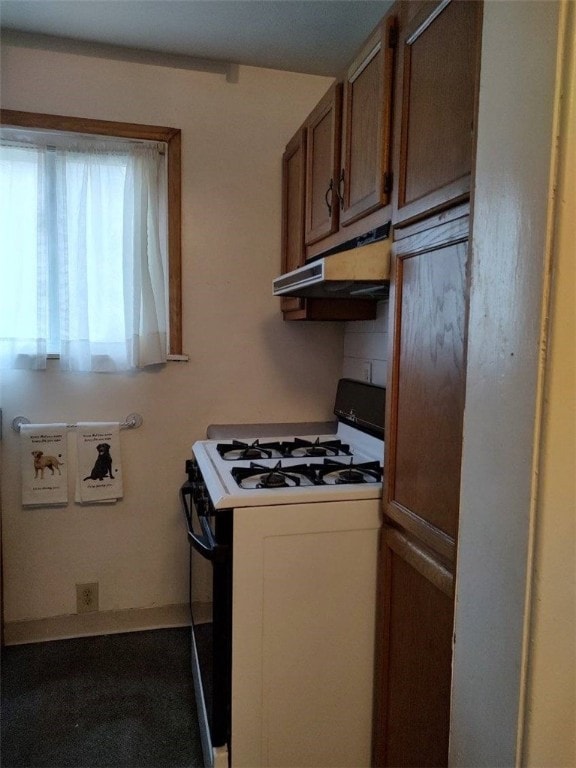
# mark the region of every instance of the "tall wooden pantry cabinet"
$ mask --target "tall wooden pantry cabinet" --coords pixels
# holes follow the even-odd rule
[[[439,2],[400,2],[399,7],[399,43],[395,95],[393,219],[394,240],[390,308],[391,323],[386,424],[385,480],[380,555],[374,745],[373,763],[377,766],[447,766],[448,755],[454,588],[458,523],[462,429],[465,386],[470,196],[474,149],[474,125],[478,78],[481,4],[472,0],[443,0]]]

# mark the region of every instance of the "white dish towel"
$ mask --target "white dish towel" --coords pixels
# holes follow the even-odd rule
[[[21,452],[22,506],[43,506],[66,505],[68,500],[67,459],[67,426],[61,422],[52,424],[21,424],[20,429]]]
[[[85,422],[78,423],[76,432],[77,444],[77,468],[76,501],[84,504],[114,502],[123,497],[122,469],[120,447],[119,423]]]

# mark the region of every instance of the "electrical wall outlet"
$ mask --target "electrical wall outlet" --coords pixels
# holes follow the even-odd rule
[[[98,603],[98,583],[88,583],[84,584],[76,584],[77,608],[77,613],[91,612],[99,610]]]
[[[366,382],[372,382],[372,362],[367,360],[361,362],[361,372],[362,380]]]

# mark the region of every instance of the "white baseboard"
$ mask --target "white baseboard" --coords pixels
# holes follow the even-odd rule
[[[95,612],[59,616],[36,620],[8,622],[4,625],[4,641],[6,645],[14,645],[72,638],[155,629],[190,626],[190,608],[188,604],[175,604],[162,607]]]

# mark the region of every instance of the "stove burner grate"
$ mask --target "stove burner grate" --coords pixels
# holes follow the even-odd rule
[[[251,443],[247,443],[234,439],[229,443],[220,443],[216,445],[216,449],[220,455],[224,460],[234,461],[239,460],[251,460],[275,458],[282,455],[282,448],[281,444],[277,442],[267,443],[260,443],[258,438]]]
[[[238,485],[244,489],[275,489],[293,487],[299,487],[303,485],[315,485],[317,481],[314,468],[308,465],[295,465],[288,468],[282,467],[281,460],[273,467],[264,466],[252,461],[249,467],[233,467],[231,472]]]
[[[352,459],[348,465],[333,459],[325,459],[324,464],[317,467],[318,476],[321,483],[331,485],[354,484],[378,482],[382,479],[382,467],[378,461],[374,461],[354,464]]]
[[[336,485],[374,483],[380,481],[382,477],[382,467],[378,461],[373,461],[354,464],[352,457],[349,464],[326,457],[323,464],[306,464],[290,466],[282,466],[282,462],[278,461],[274,466],[265,466],[252,461],[248,467],[236,466],[231,469],[231,473],[239,487],[246,490],[277,489],[319,485]]]
[[[260,476],[260,480],[257,484],[257,488],[275,488],[288,487],[288,480],[292,479],[290,476],[282,472],[274,471],[274,470]],[[295,475],[293,478],[296,485],[300,484],[299,478]]]
[[[350,445],[344,444],[340,439],[322,441],[318,437],[314,442],[299,438],[294,438],[294,440],[282,443],[283,456],[296,458],[305,457],[315,457],[330,456],[351,455]]]
[[[361,470],[350,468],[339,471],[336,481],[337,484],[358,483],[365,482],[364,474]]]

